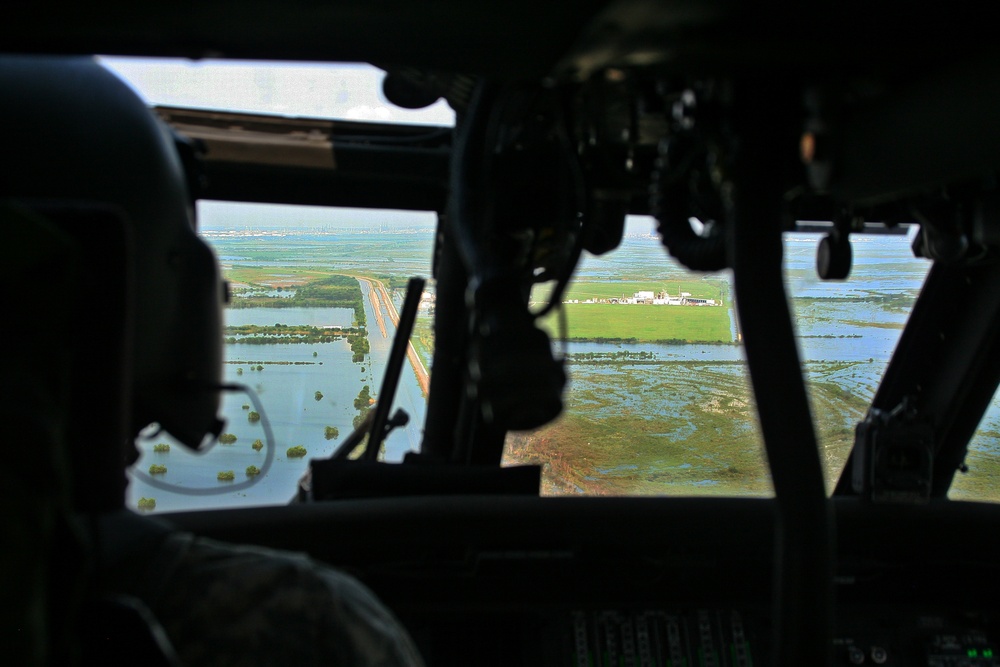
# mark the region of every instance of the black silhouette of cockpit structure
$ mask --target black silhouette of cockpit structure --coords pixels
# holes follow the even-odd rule
[[[160,3],[105,13],[72,4],[45,15],[26,3],[7,9],[0,40],[6,53],[65,53],[369,62],[388,71],[383,95],[398,106],[420,108],[444,97],[457,113],[456,129],[294,119],[169,108],[155,110],[185,141],[190,187],[202,199],[433,211],[440,215],[433,270],[437,281],[436,344],[422,451],[408,463],[336,471],[334,489],[310,502],[261,510],[217,510],[168,516],[177,527],[220,539],[298,550],[356,573],[401,616],[431,664],[821,664],[996,665],[999,508],[946,499],[952,479],[963,468],[967,444],[1000,382],[1000,225],[996,181],[1000,160],[1000,56],[988,22],[963,5],[682,2],[647,0],[501,3]],[[772,499],[538,498],[530,481],[498,474],[506,432],[543,425],[559,413],[565,373],[527,307],[529,287],[541,278],[565,285],[582,251],[610,253],[620,242],[625,214],[654,214],[666,251],[694,271],[732,271],[743,341],[775,493]],[[817,262],[822,278],[841,279],[850,272],[850,236],[871,226],[920,225],[913,250],[934,263],[832,496],[827,497],[781,273],[781,235],[805,219],[831,222]],[[213,141],[242,142],[239,159],[222,158]],[[295,138],[309,133],[326,141],[305,147]],[[366,492],[343,492],[355,474]],[[335,160],[315,159],[331,144]],[[691,218],[712,222],[696,234]]]

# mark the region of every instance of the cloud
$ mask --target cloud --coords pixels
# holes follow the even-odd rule
[[[348,120],[377,121],[388,121],[392,119],[393,114],[387,107],[376,107],[365,105],[359,105],[347,109],[344,113],[344,118]]]

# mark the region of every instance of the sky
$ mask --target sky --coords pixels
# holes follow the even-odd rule
[[[132,58],[102,56],[100,62],[121,77],[150,104],[348,120],[358,120],[420,124],[454,125],[454,111],[442,100],[422,110],[402,109],[388,103],[380,92],[384,71],[365,64],[291,63],[247,61]]]
[[[233,230],[249,230],[256,231],[294,228],[331,231],[335,229],[406,229],[421,228],[430,230],[436,226],[436,217],[435,213],[394,210],[342,208],[335,209],[326,207],[210,201],[198,201],[198,227],[204,231]]]

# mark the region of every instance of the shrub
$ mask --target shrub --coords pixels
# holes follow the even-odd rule
[[[222,471],[218,472],[217,477],[218,481],[233,481],[235,478],[235,473],[231,469],[227,471]]]
[[[300,458],[306,456],[307,452],[306,448],[300,445],[298,446],[289,447],[286,451],[286,456],[289,458]]]
[[[370,388],[368,385],[364,385],[362,389],[354,400],[353,404],[356,409],[361,410],[370,405],[371,401]]]
[[[229,433],[224,433],[219,436],[218,440],[221,444],[226,445],[230,445],[236,442],[238,437],[233,434]]]
[[[166,443],[159,443],[153,446],[153,453],[168,453],[170,450],[170,445]]]
[[[163,465],[159,464],[152,464],[149,469],[149,475],[165,474],[167,471],[167,467]]]
[[[317,390],[314,395],[315,400],[318,401],[322,400],[323,396],[322,392]]]
[[[264,369],[263,365],[257,365],[256,368],[257,371],[261,371]]]
[[[242,376],[243,374],[243,369],[241,368],[237,368],[236,372],[238,376]]]
[[[248,476],[254,476],[260,473],[260,469],[253,465],[251,465],[246,468],[245,474]]]
[[[339,428],[332,426],[325,426],[325,439],[329,440],[337,438],[339,435]]]
[[[243,410],[249,410],[250,407],[249,404],[243,404],[242,407]]]
[[[156,506],[156,502],[155,498],[151,498],[141,497],[138,502],[138,510],[149,511],[154,510]]]
[[[264,446],[262,440],[258,439],[256,439],[252,444],[252,448],[256,451],[260,451],[263,447]]]
[[[318,353],[315,351],[313,351],[312,355],[314,358],[318,356]]]
[[[257,423],[260,419],[260,414],[255,411],[250,411],[248,414],[248,421],[251,423]]]

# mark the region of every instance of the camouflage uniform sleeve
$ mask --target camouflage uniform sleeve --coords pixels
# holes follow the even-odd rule
[[[184,665],[300,665],[419,666],[424,663],[404,628],[367,588],[352,577],[319,564],[302,555],[251,547],[233,546],[176,532],[168,537],[145,568],[143,576],[131,592],[144,601],[161,622]]]

